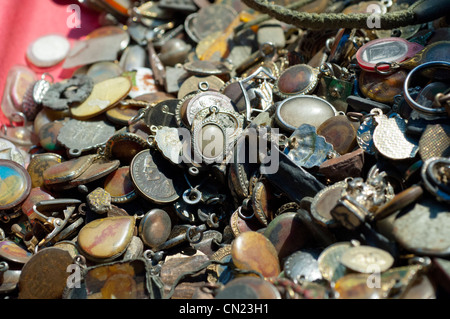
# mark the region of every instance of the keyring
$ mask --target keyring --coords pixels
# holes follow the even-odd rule
[[[424,63],[414,68],[407,76],[404,85],[404,98],[410,107],[420,113],[428,115],[442,116],[447,114],[445,107],[440,107],[434,108],[425,106],[415,101],[410,95],[409,88],[419,86],[423,88],[431,82],[437,82],[439,81],[446,82],[450,89],[450,63],[442,61],[433,61],[431,62]]]

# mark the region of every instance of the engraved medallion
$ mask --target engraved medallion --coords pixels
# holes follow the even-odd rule
[[[406,135],[406,121],[398,115],[396,115],[388,119],[381,119],[374,132],[373,137],[374,144],[377,150],[385,157],[396,160],[406,159],[415,157],[415,156],[418,151],[418,141]]]
[[[219,108],[219,109],[223,109],[233,111],[235,110],[232,103],[230,98],[220,93],[211,91],[202,92],[195,95],[189,102],[186,109],[186,117],[188,125],[192,125],[193,120],[197,112],[205,108],[210,108],[211,106],[215,106]]]
[[[318,261],[319,265],[319,269],[324,279],[325,279],[331,282],[334,282],[340,278],[347,274],[348,271],[344,265],[340,263],[341,257],[346,251],[352,247],[352,244],[349,242],[338,242],[326,248],[319,256]]]
[[[85,121],[80,121],[75,119],[71,119],[60,129],[57,140],[67,148],[70,155],[74,157],[76,156],[80,156],[83,151],[87,151],[98,147],[107,142],[109,138],[113,136],[115,132],[115,128],[103,121],[95,121],[91,122]]]
[[[354,271],[362,273],[372,273],[375,271],[379,272],[383,272],[389,269],[394,263],[394,259],[388,252],[378,248],[369,246],[357,246],[349,249],[345,251],[341,258],[341,263],[348,268]]]
[[[130,172],[133,183],[138,194],[147,199],[155,203],[160,204],[170,203],[173,202],[179,198],[179,193],[178,193],[175,185],[180,175],[175,167],[169,164],[165,158],[160,153],[148,150],[143,150],[134,157],[130,167]]]

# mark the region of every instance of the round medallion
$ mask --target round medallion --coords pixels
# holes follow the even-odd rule
[[[139,234],[143,241],[146,245],[153,249],[156,248],[162,244],[168,239],[172,229],[172,223],[170,217],[164,210],[155,208],[146,213],[144,217],[140,222],[139,227]]]
[[[283,72],[277,80],[273,89],[274,93],[281,98],[284,99],[294,95],[310,94],[314,91],[317,86],[318,82],[318,76],[319,72],[318,69],[310,67],[309,65],[303,64],[299,64],[290,67]]]
[[[233,106],[230,98],[218,92],[210,91],[206,91],[194,95],[190,100],[186,107],[186,115],[187,125],[191,126],[196,114],[201,110],[206,108],[215,107],[225,110],[234,111],[234,107]]]
[[[387,252],[381,249],[375,247],[367,246],[357,246],[349,249],[345,251],[341,258],[341,263],[348,268],[354,271],[362,273],[372,273],[377,272],[381,273],[387,270],[392,266],[394,262],[394,258]]]
[[[327,247],[320,255],[318,259],[319,267],[320,271],[322,274],[323,278],[330,282],[334,282],[348,273],[347,268],[340,262],[342,255],[353,246],[350,242],[339,242]]]
[[[32,183],[32,187],[41,187],[45,185],[44,180],[43,174],[45,170],[53,165],[62,163],[62,157],[57,154],[48,152],[46,153],[36,154],[32,156],[29,164],[27,170],[30,176]]]
[[[278,105],[275,117],[278,125],[283,129],[291,133],[303,124],[308,124],[313,126],[317,129],[320,125],[328,119],[336,115],[336,110],[330,103],[323,99],[315,96],[305,95],[300,95],[285,99]]]
[[[15,207],[24,201],[31,191],[31,180],[30,176],[23,166],[11,160],[6,160],[0,159],[0,210],[7,210]]]
[[[61,299],[67,284],[67,279],[71,273],[67,271],[69,265],[73,264],[73,260],[70,254],[66,251],[62,249],[53,247],[43,249],[33,256],[23,267],[19,280],[19,299]]]
[[[143,150],[137,154],[133,159],[130,166],[130,172],[133,184],[137,192],[146,199],[159,204],[169,203],[173,202],[179,198],[179,193],[176,188],[176,179],[180,176],[178,171],[175,166],[171,165],[159,152],[152,152],[149,150]]]

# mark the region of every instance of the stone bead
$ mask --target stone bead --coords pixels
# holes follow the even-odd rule
[[[82,252],[88,259],[99,260],[111,260],[121,255],[125,250],[131,241],[135,224],[135,218],[130,216],[119,216],[115,217],[109,217],[101,219],[97,219],[85,225],[80,231],[78,237],[78,244]]]
[[[248,231],[239,235],[232,243],[231,253],[233,262],[236,267],[243,270],[251,270],[259,272],[265,277],[277,277],[280,273],[280,267],[277,250],[275,248],[268,238],[258,232]]]

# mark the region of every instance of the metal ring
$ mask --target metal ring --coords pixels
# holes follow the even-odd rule
[[[382,75],[389,75],[393,73],[394,72],[393,67],[394,69],[394,64],[389,62],[378,62],[374,67],[375,72]],[[389,68],[385,71],[380,70],[379,67],[383,65],[387,65]]]
[[[182,196],[184,202],[190,205],[194,205],[199,203],[200,202],[202,198],[202,194],[198,189],[194,188],[190,188],[185,191]]]
[[[210,87],[209,88],[209,83],[206,81],[202,81],[198,83],[198,88],[202,91],[208,91]]]
[[[7,262],[3,261],[1,262],[0,263],[0,273],[3,272],[5,272],[9,270],[9,266]]]
[[[410,84],[415,74],[419,71],[425,68],[440,66],[450,69],[450,63],[442,61],[434,61],[430,62],[426,62],[414,68],[407,76],[405,80],[403,89],[404,97],[409,106],[413,109],[420,113],[431,115],[445,115],[448,113],[444,107],[438,108],[432,108],[421,105],[414,100],[410,95],[409,90]]]
[[[240,217],[245,220],[252,219],[255,215],[253,211],[252,210],[252,214],[249,216],[245,216],[242,212],[242,207],[241,205],[238,209],[238,213],[239,217]]]
[[[201,228],[196,226],[195,226],[191,226],[187,229],[186,234],[186,239],[187,239],[189,243],[194,244],[201,242],[201,241],[203,238],[203,231],[200,229],[197,233],[198,228]],[[199,235],[199,239],[197,239],[193,238],[197,235]],[[194,234],[191,238],[191,232],[194,231]]]

